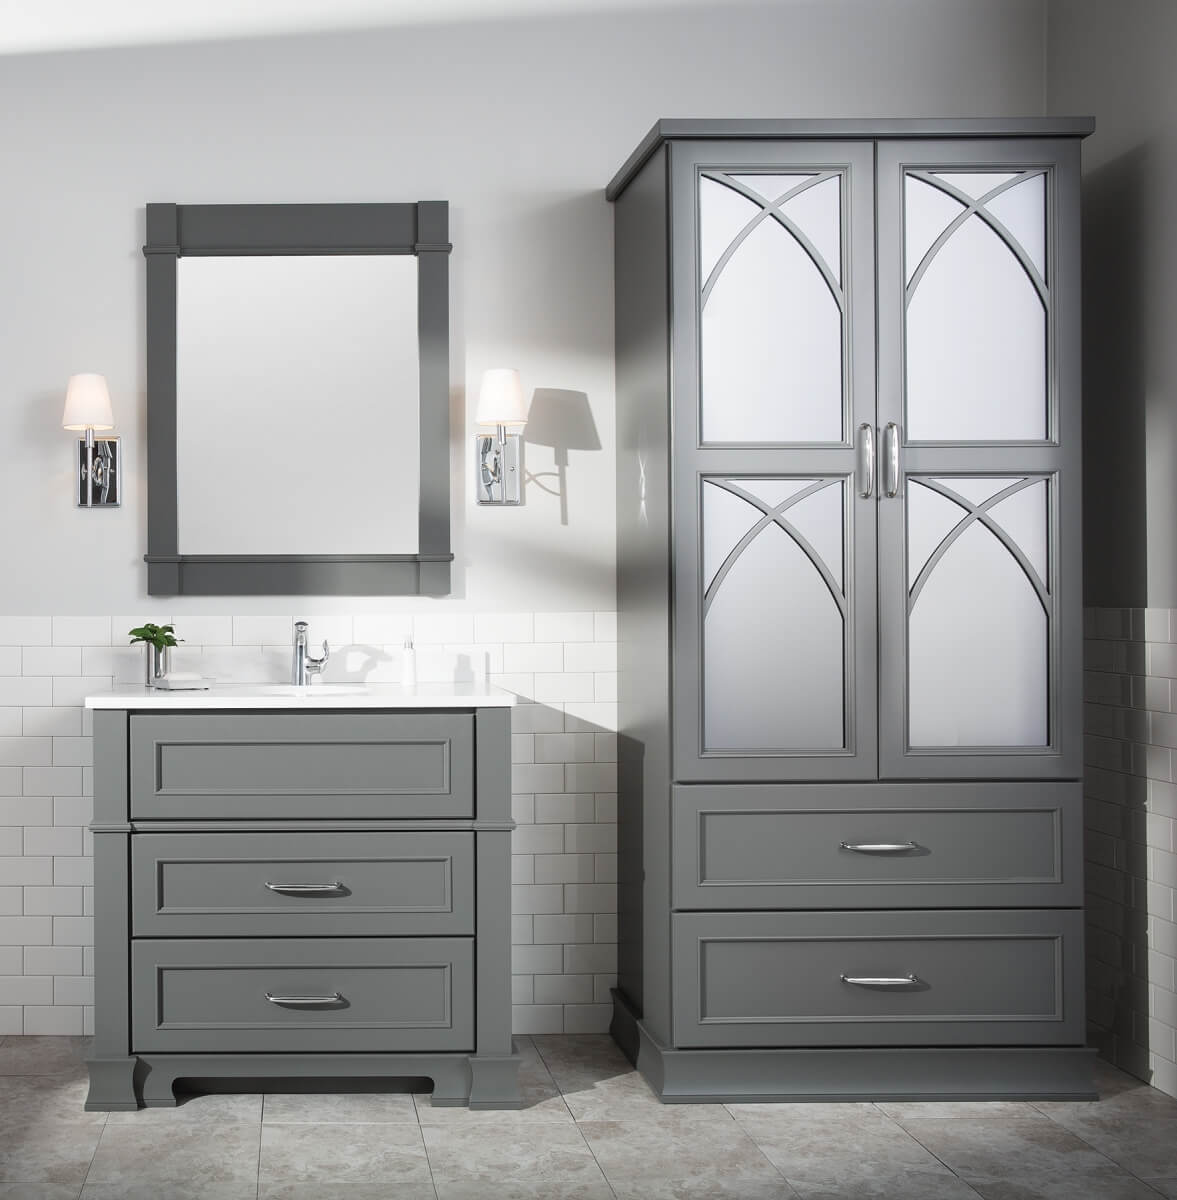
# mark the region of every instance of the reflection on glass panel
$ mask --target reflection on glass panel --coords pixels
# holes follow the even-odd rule
[[[909,741],[914,748],[1044,746],[1048,743],[1048,629],[1046,613],[1035,588],[1010,552],[994,533],[975,520],[958,536],[929,574],[912,607],[909,619]]]
[[[818,570],[796,542],[776,524],[770,524],[748,545],[718,588],[704,619],[704,748],[709,751],[838,749],[844,747],[844,625],[839,607]]]
[[[1048,539],[1049,519],[1047,481],[1039,480],[995,505],[988,513],[1010,536],[1026,557],[1042,582],[1048,579]]]
[[[704,299],[701,317],[701,372],[702,434],[706,442],[841,442],[843,437],[842,315],[839,303],[816,264],[786,228],[768,216],[743,240],[716,278],[710,294]]]
[[[789,509],[785,515],[789,521],[813,548],[830,573],[838,588],[843,590],[843,555],[844,537],[843,488],[831,485],[803,499]]]
[[[811,173],[748,173],[729,176],[732,180],[761,198],[767,204],[774,204],[783,196],[815,176]]]
[[[974,504],[979,505],[1012,485],[1021,481],[1022,476],[1008,477],[984,476],[973,477],[948,476],[938,478],[934,481],[957,493]]]
[[[928,251],[939,236],[964,210],[965,206],[936,187],[909,174],[905,180],[905,282],[910,283],[912,276]]]
[[[764,514],[745,500],[709,481],[704,488],[704,519],[702,523],[702,560],[704,589],[710,587],[715,575],[729,553]],[[770,501],[769,508],[774,507],[811,482],[810,480],[787,480],[782,482],[787,493]],[[739,481],[744,487],[761,481]]]
[[[914,280],[907,311],[906,346],[907,382],[907,436],[914,441],[1037,441],[1047,437],[1046,311],[1037,290],[1008,245],[975,213],[946,240],[922,276]]]
[[[723,253],[749,222],[762,211],[762,206],[742,195],[737,190],[704,176],[699,181],[699,212],[700,268],[703,281],[709,277]]]
[[[1041,174],[1034,174],[987,202],[986,209],[1006,227],[1028,256],[1043,279],[1047,279],[1046,264],[1046,230],[1045,177]]]
[[[921,485],[918,480],[910,478],[906,499],[908,587],[912,586],[929,559],[950,532],[967,514],[954,502]]]
[[[975,173],[957,172],[935,172],[936,177],[965,193],[970,199],[977,200],[995,188],[1017,176],[1020,172],[979,172]]]
[[[842,283],[841,258],[841,178],[835,175],[806,189],[781,206],[781,212],[796,224],[828,266],[835,280]]]

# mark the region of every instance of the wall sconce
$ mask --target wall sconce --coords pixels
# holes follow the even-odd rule
[[[77,505],[86,508],[119,506],[121,502],[121,437],[94,438],[94,431],[113,429],[112,407],[106,380],[102,375],[85,373],[71,376],[68,383],[62,422],[63,429],[71,431],[85,431],[85,439],[79,439],[79,463]]]
[[[522,503],[523,458],[521,433],[507,433],[507,425],[522,426],[527,422],[526,404],[518,371],[513,369],[488,369],[483,375],[475,419],[477,424],[495,426],[494,434],[476,433],[476,491],[478,504],[517,505]]]

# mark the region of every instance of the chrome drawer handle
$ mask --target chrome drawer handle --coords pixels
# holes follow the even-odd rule
[[[900,843],[848,843],[843,840],[840,844],[841,849],[854,852],[872,854],[892,854],[918,849],[917,844],[911,841]]]
[[[278,883],[266,881],[265,887],[274,892],[295,895],[326,894],[340,893],[344,890],[342,882],[338,881],[325,884],[314,884]]]
[[[266,992],[265,997],[268,1002],[277,1005],[308,1006],[317,1005],[340,1004],[344,997],[337,991],[330,995],[322,996],[286,996],[276,995]]]
[[[851,977],[844,974],[840,976],[842,982],[849,985],[868,987],[901,987],[915,985],[921,982],[913,973],[902,977]]]

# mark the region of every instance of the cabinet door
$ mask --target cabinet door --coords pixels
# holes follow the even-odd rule
[[[868,143],[682,143],[671,151],[673,441],[675,549],[674,616],[675,776],[681,780],[863,779],[877,772],[875,511],[868,487],[865,441],[874,423],[873,147]]]
[[[1079,452],[1077,143],[1022,142],[882,143],[879,148],[879,397],[883,485],[879,497],[881,774],[885,777],[1077,777],[1080,770]]]

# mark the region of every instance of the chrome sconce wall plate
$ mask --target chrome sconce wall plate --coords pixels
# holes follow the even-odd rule
[[[478,432],[475,437],[476,493],[477,503],[481,505],[520,505],[523,500],[523,440],[520,432],[509,432],[508,426],[522,426],[527,420],[526,404],[518,372],[513,369],[488,369],[483,376],[475,420],[479,425],[494,425],[494,433]]]
[[[97,374],[76,374],[68,382],[62,425],[67,431],[84,431],[86,436],[78,441],[76,506],[87,508],[120,506],[122,493],[121,437],[95,437],[95,431],[113,429],[112,407],[105,377]]]

